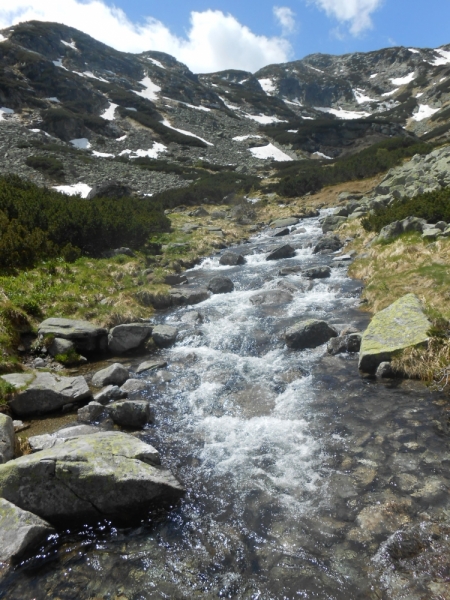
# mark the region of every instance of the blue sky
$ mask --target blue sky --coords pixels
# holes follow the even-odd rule
[[[254,71],[266,64],[298,59],[315,52],[338,54],[359,51],[368,51],[394,45],[421,47],[436,47],[450,43],[450,0],[314,0],[261,0],[252,2],[243,0],[165,0],[32,0],[9,0],[7,8],[0,6],[0,28],[31,19],[52,20],[73,26],[112,46],[124,51],[139,52],[150,49],[168,52],[186,64],[195,72],[206,72],[230,68]]]

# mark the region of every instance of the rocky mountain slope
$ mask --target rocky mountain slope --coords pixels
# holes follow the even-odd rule
[[[325,160],[351,153],[393,136],[409,135],[444,140],[450,127],[450,46],[437,49],[391,48],[365,54],[358,53],[336,57],[318,54],[290,63],[268,66],[253,74],[242,71],[230,71],[198,76],[168,54],[152,51],[136,55],[119,52],[72,28],[53,23],[30,22],[2,30],[0,34],[0,153],[3,157],[0,173],[17,173],[41,184],[60,185],[64,191],[86,195],[93,186],[107,179],[125,179],[135,193],[153,194],[166,189],[185,186],[199,175],[191,167],[203,168],[213,173],[221,169],[269,176],[272,161]]]

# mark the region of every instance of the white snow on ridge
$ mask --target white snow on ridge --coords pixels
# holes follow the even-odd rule
[[[148,57],[147,56],[147,60],[148,60],[157,66],[165,70],[166,69],[164,65],[159,61],[155,59]]]
[[[417,98],[417,99],[423,96],[424,94],[424,92],[420,92],[416,94],[415,98]]]
[[[189,108],[206,112],[211,112],[211,109],[207,107],[201,106],[202,105],[196,106],[182,101],[176,100],[176,101],[170,98],[166,97],[164,97],[165,99],[177,102],[177,103],[185,106]]]
[[[271,117],[263,115],[256,116],[254,115],[244,114],[245,117],[253,120],[261,124],[268,124],[275,123],[288,122],[287,120],[283,120],[279,119],[276,117]]]
[[[356,100],[358,104],[364,104],[370,102],[375,102],[377,101],[365,95],[364,94],[364,90],[360,90],[356,89],[357,90],[352,90]]]
[[[118,106],[117,104],[111,103],[110,104],[100,116],[104,119],[107,120],[111,121],[115,119],[115,111]]]
[[[378,73],[374,73],[376,74],[372,74],[370,77],[370,79],[373,79],[377,77],[378,75]]]
[[[92,188],[86,184],[82,183],[78,183],[73,185],[65,186],[55,186],[54,189],[60,192],[70,196],[80,195],[83,198],[87,198],[88,195]]]
[[[118,138],[116,138],[116,141],[123,141],[129,136],[126,134]]]
[[[413,114],[412,119],[416,121],[421,121],[427,119],[440,110],[441,109],[434,109],[432,108],[428,105],[419,104],[419,109],[417,113]]]
[[[441,49],[438,49],[434,52],[440,55],[440,57],[435,59],[434,61],[430,63],[434,66],[439,66],[443,65],[448,64],[450,63],[450,51],[446,51]]]
[[[276,91],[276,86],[273,80],[269,78],[264,78],[266,79],[260,79],[258,80],[262,88],[267,95],[270,95]]]
[[[408,50],[412,53],[420,54],[419,50],[412,48],[408,48]]]
[[[393,91],[382,94],[382,97],[388,97],[393,95],[400,90],[398,89],[400,88],[397,88],[393,90]]]
[[[73,42],[69,43],[63,40],[60,40],[62,44],[72,49],[77,50],[79,49],[76,46],[75,42],[71,41]]]
[[[95,76],[91,71],[80,72],[76,71],[72,71],[73,73],[78,75],[78,76],[90,78],[98,80],[102,82],[109,83],[106,79],[99,77]]]
[[[323,74],[325,72],[312,66],[308,64],[306,64],[306,66],[313,70],[315,70],[315,71]]]
[[[284,98],[283,100],[286,104],[290,104],[296,106],[302,107],[303,106],[301,102],[296,97],[295,99],[291,101]]]
[[[67,71],[69,70],[67,68],[63,66],[62,62],[62,58],[59,59],[55,61],[52,61],[55,66],[63,69]]]
[[[272,144],[263,147],[251,148],[249,150],[255,158],[263,160],[272,159],[278,162],[293,161],[293,159]]]
[[[262,139],[262,136],[258,135],[254,135],[250,134],[250,135],[237,136],[233,138],[232,137],[233,141],[238,141],[238,142],[247,140],[248,139]]]
[[[287,132],[296,134],[297,132],[298,134],[298,130],[294,130],[290,129],[291,130],[287,130]]]
[[[214,146],[215,145],[202,138],[188,131],[175,128],[170,123],[166,118],[162,122],[163,125],[182,134],[190,136],[198,139],[210,146]]]
[[[1,34],[0,35],[0,43],[3,42],[4,42],[9,38],[7,38]]]
[[[415,72],[412,72],[404,77],[398,78],[392,78],[389,80],[393,83],[391,84],[397,85],[399,86],[408,84],[414,80],[415,78]]]
[[[98,152],[99,151],[92,151],[92,155],[96,157],[103,158],[114,158],[115,156],[114,154]]]
[[[151,100],[155,100],[159,98],[157,94],[161,91],[161,87],[154,83],[152,81],[147,75],[146,77],[138,83],[147,89],[141,91],[137,91],[133,90],[134,93],[146,99]]]
[[[76,139],[70,140],[70,143],[75,147],[79,149],[88,149],[92,146],[87,138],[80,138]]]
[[[318,151],[313,153],[313,156],[319,156],[317,157],[325,159],[329,160],[332,160],[332,157],[330,157]]]
[[[131,150],[127,149],[119,153],[119,156],[129,155],[129,159],[134,159],[139,158],[146,157],[154,159],[157,159],[159,154],[167,151],[167,147],[165,145],[155,142],[154,141],[153,147],[147,150],[137,149],[139,150]]]
[[[50,97],[45,99],[47,100],[54,103],[60,103],[60,100],[56,97]]]
[[[317,110],[335,115],[338,118],[346,120],[350,120],[368,117],[371,116],[371,113],[366,112],[348,111],[341,108],[335,109],[324,107],[315,107],[316,111]]]
[[[8,115],[13,114],[14,114],[14,110],[9,108],[4,107],[0,107],[0,121],[5,119],[3,115],[8,114]]]

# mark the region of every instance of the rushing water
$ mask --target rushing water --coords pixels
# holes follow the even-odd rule
[[[160,315],[159,321],[177,325],[180,331],[177,346],[159,353],[170,363],[167,369],[147,377],[146,396],[154,409],[154,424],[140,436],[160,450],[163,461],[187,488],[186,498],[171,511],[152,516],[138,528],[118,530],[108,524],[63,534],[50,540],[40,553],[19,567],[0,587],[0,598],[17,599],[185,599],[196,598],[295,599],[448,598],[448,576],[438,567],[395,561],[386,549],[392,533],[414,526],[421,528],[420,538],[437,560],[448,551],[446,534],[440,522],[446,519],[449,483],[446,435],[442,434],[442,400],[412,382],[380,382],[359,376],[356,355],[328,356],[324,347],[302,351],[288,351],[281,336],[285,328],[301,318],[322,318],[341,329],[350,324],[364,330],[369,318],[358,310],[360,284],[347,277],[345,268],[332,261],[334,256],[313,256],[311,247],[321,234],[317,219],[301,222],[289,236],[274,243],[291,243],[298,249],[295,258],[278,261],[265,261],[266,252],[275,241],[264,233],[236,250],[247,254],[247,264],[241,267],[221,267],[216,256],[187,273],[192,285],[204,285],[214,274],[225,274],[235,281],[234,293],[215,296],[195,307],[185,307]],[[286,266],[333,265],[331,279],[308,282],[299,274],[280,278],[279,269]],[[252,304],[251,297],[262,290],[284,291],[279,304]]]

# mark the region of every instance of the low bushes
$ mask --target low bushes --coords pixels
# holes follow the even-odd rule
[[[25,162],[27,166],[28,166],[43,173],[45,175],[57,181],[63,181],[65,175],[64,171],[64,167],[61,161],[55,158],[50,156],[38,155],[28,156]]]

